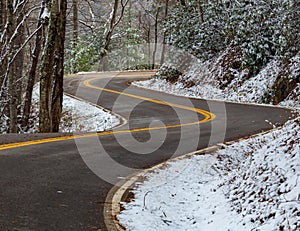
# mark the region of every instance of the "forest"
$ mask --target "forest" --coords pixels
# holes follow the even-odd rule
[[[241,81],[247,80],[258,73],[272,61],[276,60],[281,70],[272,88],[265,96],[265,101],[277,104],[299,87],[300,80],[299,69],[291,71],[288,68],[294,57],[300,54],[300,2],[296,0],[143,0],[98,0],[0,0],[0,133],[21,133],[28,132],[32,126],[32,94],[34,85],[39,82],[40,96],[39,103],[39,132],[58,132],[61,118],[63,94],[63,79],[65,75],[85,71],[98,71],[116,69],[153,69],[165,66],[164,45],[183,50],[203,62],[218,60],[224,71],[215,81],[221,89],[230,84],[235,77],[234,73],[237,71],[243,74]],[[114,57],[114,51],[124,49],[124,60],[119,60],[118,65],[105,66],[102,60],[107,56]],[[147,57],[134,48],[144,44],[150,44]],[[177,78],[173,71],[167,68],[171,81]]]

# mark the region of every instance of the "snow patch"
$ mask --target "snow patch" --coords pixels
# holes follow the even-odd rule
[[[102,131],[110,129],[120,124],[120,120],[116,116],[109,113],[100,108],[93,105],[87,102],[79,100],[71,97],[64,94],[63,99],[63,108],[61,121],[60,128],[60,132],[89,132]],[[31,122],[33,125],[29,132],[31,133],[38,132],[38,127],[39,123],[38,121],[39,99],[39,84],[36,84],[33,91],[32,104],[33,106],[31,116]]]

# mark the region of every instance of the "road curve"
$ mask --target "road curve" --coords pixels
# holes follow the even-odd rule
[[[270,129],[275,125],[281,125],[293,115],[287,109],[191,99],[179,97],[157,92],[144,90],[130,86],[128,82],[138,79],[149,78],[152,72],[129,72],[115,73],[98,73],[70,76],[65,79],[65,91],[86,101],[100,105],[123,117],[127,122],[115,129],[102,133],[76,134],[55,138],[48,134],[37,135],[33,137],[0,135],[2,143],[14,141],[18,144],[0,145],[0,230],[106,230],[103,217],[104,204],[107,194],[116,182],[140,169],[144,169],[171,158],[224,141],[229,141]],[[32,137],[36,142],[29,141]]]

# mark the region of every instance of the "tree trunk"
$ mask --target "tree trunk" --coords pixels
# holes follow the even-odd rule
[[[23,130],[27,131],[28,129],[28,124],[29,120],[30,112],[32,97],[32,93],[36,77],[36,73],[40,55],[41,50],[42,46],[43,31],[46,27],[41,28],[42,23],[40,19],[36,28],[40,28],[37,32],[36,37],[35,44],[32,56],[32,60],[31,65],[28,76],[27,84],[25,93],[25,97],[23,110],[22,125]]]
[[[64,45],[65,39],[66,23],[66,19],[67,1],[60,1],[60,12],[58,15],[58,23],[57,27],[58,31],[56,41],[56,50],[54,62],[55,62],[54,76],[53,80],[54,84],[52,95],[52,109],[51,113],[52,123],[52,132],[59,132],[59,126],[61,118],[62,107],[63,95],[63,87],[64,65]]]
[[[39,132],[58,132],[59,123],[61,116],[63,89],[63,75],[64,71],[63,67],[64,55],[64,47],[66,23],[66,15],[67,1],[63,0],[53,0],[52,3],[50,19],[47,38],[44,51],[44,54],[42,58],[42,65],[40,77],[40,115],[39,119],[40,125]]]
[[[78,0],[73,0],[72,3],[73,11],[73,15],[72,19],[73,23],[73,30],[72,47],[72,59],[75,60],[76,60],[76,51],[75,53],[78,43],[78,8]],[[74,63],[72,61],[71,68],[71,73],[75,73],[79,71],[78,69],[77,71],[76,65],[72,64]]]
[[[40,78],[40,99],[39,122],[39,130],[41,133],[50,132],[52,127],[51,119],[50,114],[51,116],[51,101],[50,103],[51,95],[51,86],[53,73],[54,61],[54,55],[56,31],[55,27],[56,27],[56,19],[51,11],[50,22],[47,37],[43,54],[42,58]]]
[[[16,80],[15,75],[12,71],[8,70],[5,70],[9,72],[7,76],[8,76],[7,86],[9,90],[8,93],[8,107],[9,123],[9,132],[14,133],[18,132],[17,131],[17,109],[16,111],[17,106],[16,103],[17,101],[15,96],[16,92],[16,86],[15,84]],[[14,18],[13,0],[8,0],[7,3],[7,36],[9,39],[12,38],[14,31],[15,27]],[[15,45],[15,41],[13,40],[9,47],[9,60],[12,59],[13,51]],[[12,69],[14,65],[11,65]]]
[[[119,4],[119,0],[114,0],[114,4],[109,24],[109,28],[105,38],[104,50],[105,54],[108,50],[114,30],[116,21],[117,15]]]
[[[0,31],[3,31],[5,25],[6,19],[6,9],[5,0],[0,0]]]
[[[103,51],[100,53],[101,59],[98,66],[98,71],[104,71],[105,69],[105,61],[103,58],[107,54],[109,47],[110,46],[113,34],[116,27],[120,22],[123,17],[125,9],[129,1],[130,0],[123,0],[126,2],[124,2],[121,0],[121,12],[119,17],[117,19],[118,8],[119,10],[120,1],[118,0],[114,0],[114,5],[111,13],[111,17],[109,20],[109,28],[108,28],[105,36],[105,40],[103,48]]]
[[[110,19],[108,32],[107,33],[105,39],[104,52],[107,52],[110,44],[113,33],[117,25],[119,24],[123,17],[125,9],[129,1],[130,0],[123,0],[126,2],[124,2],[121,0],[121,9],[120,16],[117,18],[118,9],[120,4],[120,1],[118,0],[114,0],[114,4],[113,9],[111,15],[112,15]]]
[[[76,47],[78,38],[78,0],[73,0],[73,39],[74,47]]]
[[[156,68],[155,67],[156,55],[157,50],[158,36],[158,19],[159,15],[160,7],[158,7],[157,10],[155,17],[155,23],[154,28],[155,32],[154,37],[154,48],[152,56],[152,69]]]
[[[5,0],[0,0],[0,32],[0,36],[2,32],[3,32],[6,21],[6,7]],[[1,58],[5,58],[3,57],[1,57],[2,53],[2,52],[4,49],[4,43],[0,41],[0,59],[2,60],[0,67],[0,92],[2,89],[3,78],[6,68],[6,60]],[[0,97],[2,97],[1,94]]]
[[[17,116],[21,114],[22,91],[23,82],[24,76],[23,78],[24,58],[24,49],[21,49],[20,51],[13,62],[10,73],[11,74],[15,75],[15,84],[16,90],[14,94],[15,100],[16,100],[15,104],[16,108],[15,109],[17,113],[18,114],[14,115],[16,124],[15,123],[14,132],[17,132],[18,128],[17,127],[19,123],[18,118]],[[17,49],[20,49],[21,45],[25,42],[25,38],[24,34],[25,32],[25,28],[23,24],[19,27],[17,38],[16,36],[16,38],[15,42]],[[22,13],[18,13],[21,15],[23,16]],[[18,24],[22,22],[17,22]]]
[[[161,56],[161,60],[160,64],[163,65],[165,58],[166,43],[167,31],[164,31],[163,37],[162,52]],[[169,0],[165,0],[165,11],[164,20],[167,20],[168,16],[169,4]]]
[[[8,101],[7,113],[9,116],[9,132],[14,133],[18,132],[18,115],[20,114],[22,87],[23,70],[24,56],[24,51],[22,47],[25,41],[23,19],[24,13],[23,11],[26,6],[26,3],[17,1],[7,0],[6,3],[7,10],[6,14],[7,18],[6,29],[6,38],[7,59],[5,62],[6,66],[4,66],[4,76],[7,77]],[[19,6],[15,10],[14,4]]]

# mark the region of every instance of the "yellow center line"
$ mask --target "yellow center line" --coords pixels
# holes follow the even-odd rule
[[[196,112],[204,116],[205,118],[206,119],[200,121],[207,122],[214,119],[215,119],[216,116],[212,113],[201,109],[190,107],[182,105],[171,103],[166,102],[158,100],[140,96],[127,93],[121,92],[114,90],[98,87],[91,84],[89,83],[92,81],[98,79],[96,78],[91,78],[93,79],[88,79],[84,81],[84,85],[90,88],[91,88],[112,93],[122,95],[133,98],[135,98],[150,102],[158,104],[165,105],[178,108]]]
[[[92,81],[98,79],[98,77],[94,78],[88,79],[84,81],[84,85],[91,88],[112,93],[142,100],[158,104],[165,105],[182,109],[195,112],[204,116],[204,119],[198,121],[182,124],[169,125],[156,127],[139,128],[128,130],[107,131],[99,133],[93,133],[78,135],[64,136],[62,137],[48,138],[37,140],[28,141],[6,144],[0,145],[0,151],[3,150],[34,145],[62,141],[77,139],[92,137],[103,136],[115,134],[131,133],[135,133],[143,131],[150,131],[164,129],[168,129],[194,125],[203,123],[208,122],[216,118],[216,117],[213,113],[200,109],[186,106],[177,104],[170,103],[158,100],[140,96],[126,93],[104,88],[98,87],[89,83]]]

